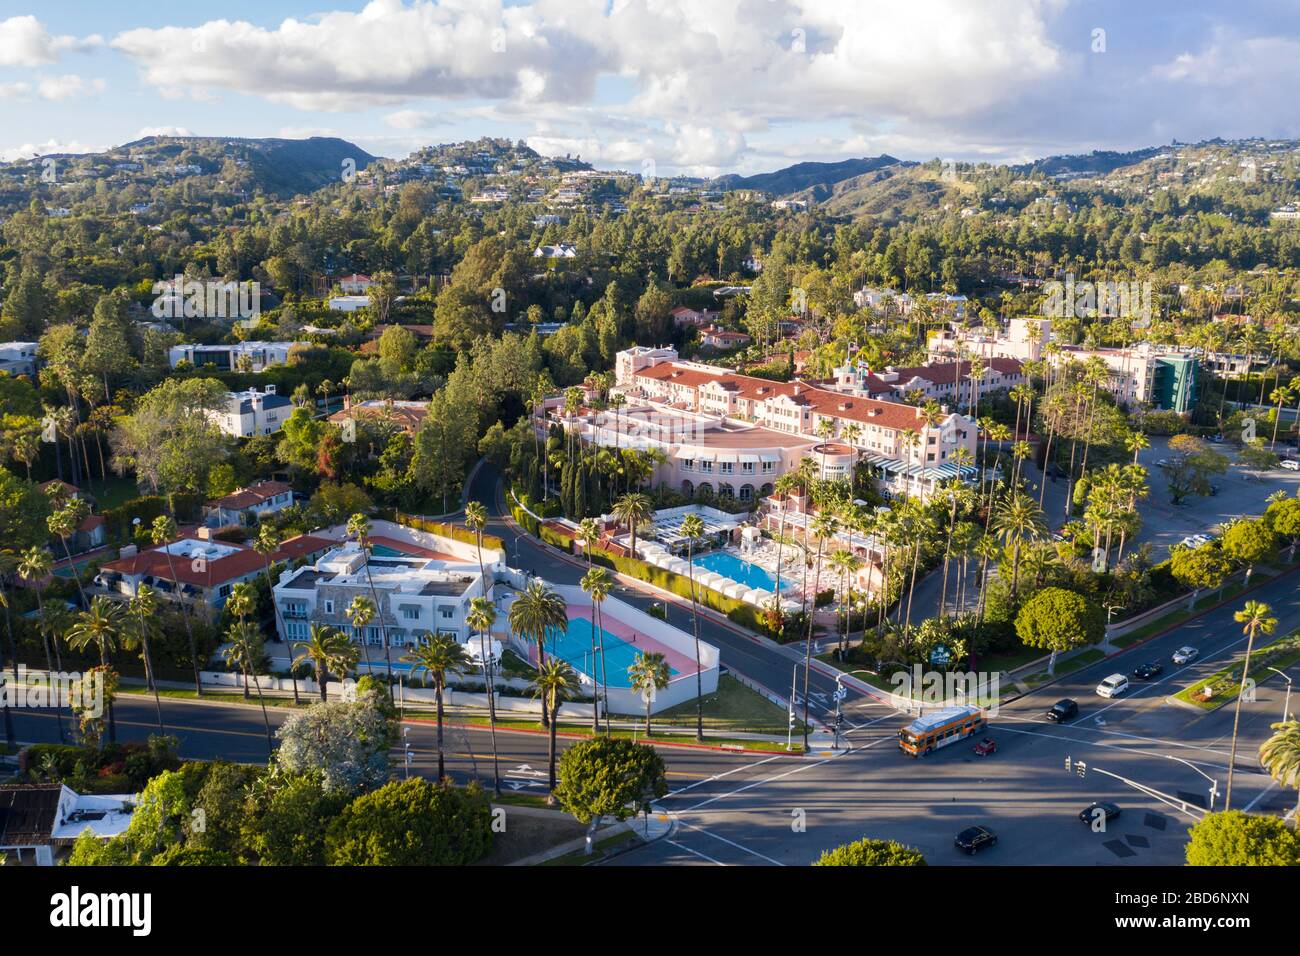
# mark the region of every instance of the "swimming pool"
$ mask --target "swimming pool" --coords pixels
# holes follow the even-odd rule
[[[600,677],[600,658],[597,652],[593,666],[592,651],[592,637],[594,629],[592,622],[584,618],[574,618],[569,621],[567,632],[552,632],[546,643],[547,653],[563,659],[577,670],[596,680]],[[639,652],[644,649],[602,628],[604,649],[605,673],[610,687],[627,688],[631,686],[628,670]],[[676,676],[678,671],[670,667],[670,676]]]
[[[774,576],[762,567],[746,561],[728,551],[713,551],[694,559],[692,563],[702,570],[714,572],[752,589],[762,589],[773,592],[777,589]],[[781,591],[785,590],[792,585],[788,578],[781,581]]]
[[[373,556],[380,557],[410,557],[411,555],[407,552],[400,551],[382,544],[372,544],[370,549]]]

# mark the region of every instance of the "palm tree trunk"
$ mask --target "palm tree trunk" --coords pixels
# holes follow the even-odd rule
[[[1228,769],[1224,808],[1225,812],[1231,809],[1232,790],[1234,777],[1235,761],[1238,744],[1238,736],[1242,697],[1244,696],[1256,630],[1252,627],[1248,635],[1248,641],[1237,699],[1235,704],[1231,748]]]
[[[556,739],[558,719],[553,719],[549,728],[548,759],[548,784],[547,805],[554,805],[556,801],[554,794],[556,783]],[[551,711],[555,713],[555,706],[554,693],[542,696],[544,705],[550,697]]]
[[[321,702],[323,703],[327,701],[327,674],[323,665],[318,664],[316,670],[316,677],[318,684],[318,689]]]
[[[443,682],[440,678],[435,684],[436,706],[436,737],[438,772],[437,777],[439,783],[445,782],[445,776],[443,729],[444,712],[443,699]]]

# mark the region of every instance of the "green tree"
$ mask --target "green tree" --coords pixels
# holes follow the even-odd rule
[[[1209,543],[1195,548],[1176,546],[1170,552],[1169,565],[1170,573],[1179,584],[1191,589],[1188,610],[1192,610],[1201,591],[1221,588],[1231,570],[1231,563],[1217,543]]]
[[[1037,592],[1022,606],[1015,619],[1016,634],[1026,646],[1050,651],[1048,674],[1054,673],[1055,659],[1060,652],[1101,641],[1105,633],[1105,616],[1101,609],[1080,594],[1058,587],[1046,587]]]
[[[352,801],[330,822],[325,842],[326,862],[335,866],[462,866],[478,861],[489,853],[493,843],[491,810],[483,792],[475,783],[466,788],[456,788],[415,777],[399,782],[391,782]]]
[[[327,701],[327,682],[331,672],[342,681],[358,660],[358,650],[347,637],[337,629],[314,621],[310,626],[309,640],[294,643],[293,647],[298,652],[290,666],[295,668],[304,664],[312,666],[322,704]]]
[[[668,687],[671,677],[671,672],[664,653],[656,651],[639,651],[628,669],[628,675],[631,689],[642,696],[645,706],[645,732],[648,737],[651,733],[651,709],[657,692]]]
[[[608,817],[623,821],[637,813],[649,812],[651,801],[667,794],[666,764],[653,747],[618,738],[604,736],[576,742],[559,759],[555,796],[560,806],[580,822],[589,825],[593,838],[603,818]],[[587,853],[593,850],[594,840],[588,840]]]
[[[824,851],[812,865],[819,866],[927,866],[926,860],[919,850],[894,841],[864,838]]]
[[[1232,795],[1242,699],[1245,697],[1251,659],[1257,634],[1272,634],[1278,622],[1272,615],[1272,606],[1260,601],[1249,600],[1234,615],[1234,619],[1243,625],[1242,632],[1247,635],[1247,645],[1242,666],[1239,689],[1234,709],[1234,717],[1228,769],[1224,809],[1230,811]]]
[[[1225,811],[1208,814],[1190,829],[1186,853],[1186,864],[1194,866],[1300,866],[1300,839],[1279,817],[1250,815],[1239,811]]]
[[[1262,744],[1259,750],[1260,763],[1280,785],[1297,790],[1298,797],[1296,810],[1293,814],[1293,826],[1300,831],[1300,722],[1293,718],[1272,724],[1273,735]]]
[[[509,627],[513,633],[538,647],[538,669],[546,665],[546,643],[553,629],[563,631],[568,625],[567,605],[557,592],[540,579],[532,579],[511,604],[508,614]],[[549,710],[547,700],[542,697],[542,725],[547,726]]]
[[[1273,553],[1276,543],[1276,535],[1270,523],[1262,519],[1243,519],[1235,522],[1224,532],[1221,543],[1225,555],[1230,559],[1246,567],[1246,583],[1247,587],[1255,565],[1268,557]]]
[[[578,688],[576,674],[573,668],[565,661],[553,657],[539,664],[530,686],[531,693],[543,701],[544,714],[548,708],[550,713],[548,760],[548,804],[554,804],[556,781],[556,734],[559,721],[558,708],[560,702],[573,696]]]
[[[325,832],[329,821],[335,817],[347,803],[347,794],[325,788],[319,773],[305,773],[293,775],[280,775],[273,785],[264,787],[260,798],[251,796],[241,829],[241,841],[256,857],[260,865],[293,866],[317,866],[325,864]]]

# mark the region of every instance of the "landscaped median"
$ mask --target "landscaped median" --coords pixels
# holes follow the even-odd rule
[[[1174,699],[1206,711],[1211,711],[1233,701],[1239,694],[1244,657],[1174,695]],[[1255,650],[1251,657],[1250,676],[1258,684],[1276,676],[1269,668],[1284,669],[1300,659],[1300,628],[1287,636]]]

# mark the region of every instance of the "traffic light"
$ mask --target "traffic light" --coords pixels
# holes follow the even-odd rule
[[[1072,761],[1070,756],[1066,756],[1064,762],[1064,767],[1068,774],[1072,769]]]
[[[1077,775],[1081,778],[1085,777],[1086,775],[1087,766],[1085,762],[1081,761],[1076,763],[1076,769]]]

